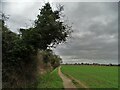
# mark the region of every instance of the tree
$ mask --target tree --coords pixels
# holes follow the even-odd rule
[[[28,43],[32,45],[36,48],[45,50],[49,47],[56,47],[56,45],[60,43],[65,42],[71,31],[71,27],[63,23],[65,22],[62,22],[60,16],[61,18],[61,11],[63,10],[63,6],[60,6],[58,10],[53,11],[49,3],[46,3],[40,11],[40,14],[38,15],[36,21],[35,19],[35,24],[33,28],[25,29],[20,29],[20,31],[24,40],[28,42]]]
[[[2,64],[3,84],[3,88],[6,87],[26,87],[27,83],[29,82],[33,83],[34,78],[37,74],[37,61],[35,57],[37,54],[38,50],[48,51],[47,52],[47,54],[45,51],[44,56],[44,62],[46,63],[50,62],[51,64],[54,68],[58,66],[60,64],[61,60],[62,59],[58,56],[54,54],[53,54],[51,50],[48,50],[49,47],[54,47],[58,44],[66,41],[67,37],[68,37],[70,32],[71,32],[71,28],[67,25],[62,22],[60,18],[60,13],[63,9],[63,7],[60,7],[58,10],[54,11],[52,9],[49,3],[46,3],[41,10],[40,15],[37,16],[37,20],[35,20],[35,26],[27,29],[20,29],[20,33],[19,35],[15,33],[14,33],[8,29],[4,22],[6,18],[3,18],[2,23]],[[5,17],[5,15],[4,15],[1,17]]]

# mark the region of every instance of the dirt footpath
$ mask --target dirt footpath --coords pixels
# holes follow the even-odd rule
[[[72,80],[67,77],[62,73],[60,69],[61,67],[61,65],[58,69],[58,73],[61,78],[62,78],[63,82],[63,83],[65,90],[77,90],[76,86],[72,83]]]

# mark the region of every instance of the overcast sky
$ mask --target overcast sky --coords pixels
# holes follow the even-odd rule
[[[65,16],[64,20],[69,20],[65,23],[72,25],[73,32],[71,36],[66,43],[60,45],[59,44],[55,50],[54,48],[54,52],[62,57],[64,63],[69,62],[67,63],[83,62],[94,63],[92,62],[103,63],[118,63],[118,3],[116,2],[61,2],[60,4],[64,5],[64,12]],[[44,4],[40,2],[33,2],[32,1],[30,2],[2,2],[2,13],[3,11],[6,15],[10,15],[9,19],[6,24],[12,31],[17,32],[20,27],[23,27],[28,28],[28,27],[33,25],[33,22],[36,18],[39,12],[39,8]],[[59,2],[55,3],[51,2],[51,4],[54,8],[57,3]]]

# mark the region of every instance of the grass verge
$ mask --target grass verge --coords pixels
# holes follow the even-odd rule
[[[38,84],[37,88],[56,88],[60,90],[64,89],[63,88],[63,83],[61,78],[59,77],[58,72],[58,68],[57,68],[51,72],[49,72],[38,78]]]

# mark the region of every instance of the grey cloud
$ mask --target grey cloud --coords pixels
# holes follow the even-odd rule
[[[17,30],[21,27],[27,28],[33,25],[34,21],[36,18],[36,17],[39,13],[39,7],[40,9],[43,3],[39,2],[21,2],[23,3],[19,2],[20,3],[16,2],[2,2],[2,12],[3,12],[7,15],[9,15],[9,18],[6,23],[7,23],[7,25],[12,31],[17,32],[19,31]]]
[[[57,46],[57,48],[52,50],[56,53],[62,57],[64,62],[84,62],[84,60],[90,62],[97,62],[104,63],[108,62],[109,63],[113,63],[117,62],[118,58],[118,3],[116,2],[69,2],[60,2],[60,3],[61,4],[64,5],[64,11],[65,17],[62,19],[67,20],[68,18],[68,21],[66,23],[72,24],[73,31],[72,36],[72,38],[69,38],[67,42],[67,43],[62,44]],[[27,3],[25,3],[22,5],[19,4],[18,7],[15,4],[7,2],[6,3],[4,2],[3,6],[3,10],[6,14],[11,15],[9,20],[7,21],[7,25],[8,25],[10,29],[16,32],[20,27],[26,27],[26,22],[28,26],[31,26],[35,19],[36,19],[36,15],[39,13],[39,9],[43,4],[39,2]],[[52,6],[55,7],[55,4],[59,4],[59,3],[52,3]],[[10,6],[13,5],[12,7]],[[24,7],[19,7],[22,6]],[[16,11],[11,11],[14,10]]]
[[[118,8],[117,3],[77,3],[77,6],[76,3],[65,3],[66,11],[67,12],[65,12],[71,22],[73,22],[73,27],[74,31],[72,35],[73,36],[69,42],[65,44],[65,48],[63,48],[63,45],[57,47],[56,52],[64,57],[71,56],[71,59],[70,58],[68,59],[65,58],[64,62],[65,62],[72,60],[72,57],[80,58],[84,58],[91,59],[95,58],[97,62],[97,59],[104,59],[110,62],[114,63],[114,60],[118,61],[118,10],[117,12]],[[72,9],[70,8],[71,4],[72,4],[76,5],[74,7],[76,8]],[[111,60],[112,58],[113,62]],[[73,5],[72,6],[73,8]]]

